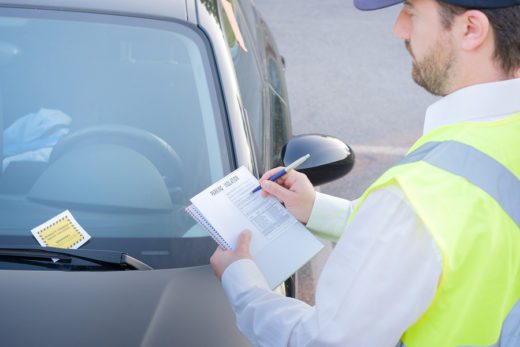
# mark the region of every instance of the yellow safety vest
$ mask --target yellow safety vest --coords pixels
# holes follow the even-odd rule
[[[439,128],[422,137],[411,149],[401,163],[387,171],[364,193],[354,211],[352,219],[370,192],[391,184],[399,186],[417,215],[431,233],[442,255],[442,274],[436,294],[430,306],[423,316],[403,334],[401,345],[407,347],[520,346],[520,125],[520,113],[498,121],[490,122],[465,122]]]

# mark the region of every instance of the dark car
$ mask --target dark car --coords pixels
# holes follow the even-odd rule
[[[190,197],[241,165],[257,176],[271,167],[286,164],[308,152],[312,157],[301,167],[317,185],[345,175],[354,164],[350,149],[339,140],[320,135],[292,136],[283,63],[269,30],[250,0],[158,0],[136,1],[114,0],[0,0],[0,153],[2,160],[0,185],[0,342],[5,346],[241,346],[248,343],[235,327],[234,316],[207,262],[217,244],[184,212]],[[77,250],[41,247],[30,230],[68,209],[91,238]],[[294,283],[290,278],[284,287],[277,288],[281,295],[294,295]]]

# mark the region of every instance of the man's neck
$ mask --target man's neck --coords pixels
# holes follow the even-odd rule
[[[461,89],[475,85],[503,81],[515,78],[515,77],[502,72],[495,71],[491,71],[487,73],[486,72],[480,73],[478,75],[473,72],[473,74],[469,73],[465,76],[460,76],[462,77],[458,83],[454,85],[452,89],[449,94]],[[478,67],[473,68],[478,70]]]
[[[511,115],[520,111],[520,100],[517,95],[520,95],[520,78],[490,83],[477,84],[458,90],[443,98],[428,107],[426,114],[424,128],[424,133],[427,133],[439,127],[463,121],[490,121]]]

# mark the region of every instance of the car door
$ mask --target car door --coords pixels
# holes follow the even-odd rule
[[[256,8],[252,0],[241,0],[236,3],[246,23],[251,38],[254,43],[255,52],[259,69],[262,73],[264,81],[264,95],[268,114],[264,119],[265,132],[270,136],[263,137],[266,142],[264,146],[266,152],[265,159],[266,169],[282,164],[281,155],[282,148],[288,141],[292,135],[287,91],[285,79],[285,63],[283,58],[279,52],[276,43],[270,30],[263,18]]]
[[[267,100],[267,88],[264,82],[265,78],[260,67],[257,51],[254,40],[240,6],[238,0],[218,0],[219,11],[219,15],[226,42],[235,68],[238,85],[240,90],[242,107],[246,115],[252,142],[253,149],[259,172],[265,171],[266,165],[270,158],[267,148],[270,138],[269,116],[270,112]]]
[[[271,155],[270,167],[278,166],[282,164],[281,153],[283,147],[289,140],[292,136],[292,131],[287,89],[285,77],[285,61],[278,48],[270,29],[256,8],[252,0],[243,0],[241,3],[244,13],[250,23],[254,21],[255,35],[258,50],[259,60],[264,75],[270,114],[270,130],[271,140],[269,144],[269,151]]]

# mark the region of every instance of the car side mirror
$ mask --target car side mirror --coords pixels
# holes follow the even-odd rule
[[[288,165],[302,156],[306,154],[310,154],[310,158],[298,167],[296,170],[307,175],[312,184],[316,186],[333,181],[342,177],[349,173],[354,166],[355,156],[351,148],[339,139],[329,136],[317,134],[307,134],[293,137],[282,149],[281,157],[284,166]]]

